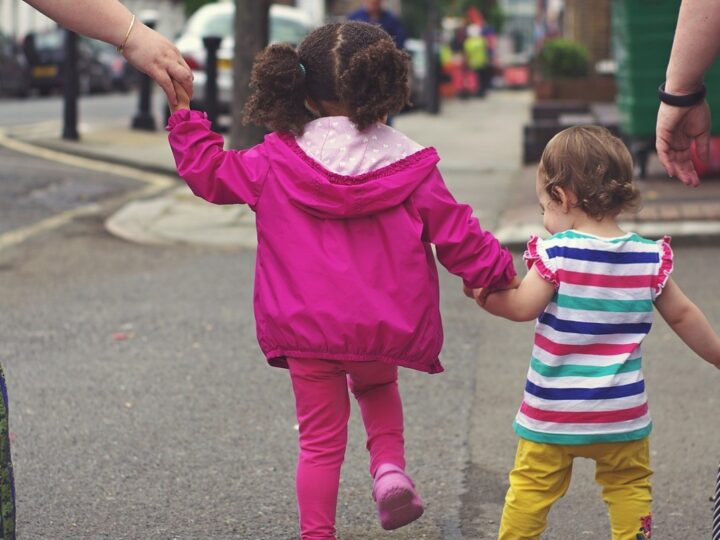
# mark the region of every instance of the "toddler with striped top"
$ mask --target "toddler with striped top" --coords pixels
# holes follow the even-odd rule
[[[638,193],[632,182],[632,160],[624,144],[601,126],[580,126],[564,130],[551,140],[542,156],[535,185],[545,227],[552,236],[545,240],[533,237],[524,256],[529,270],[518,288],[495,292],[465,291],[489,312],[518,322],[537,319],[533,349],[522,403],[513,427],[520,438],[500,526],[499,540],[538,539],[546,527],[549,508],[568,490],[573,458],[586,457],[596,461],[596,477],[609,510],[613,540],[642,540],[651,538],[651,497],[648,437],[652,427],[642,369],[641,343],[651,329],[654,306],[680,338],[702,358],[720,369],[720,339],[702,313],[670,277],[674,266],[669,236],[656,242],[621,230],[616,217],[637,205]]]

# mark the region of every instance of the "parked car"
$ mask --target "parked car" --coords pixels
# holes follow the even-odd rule
[[[30,80],[30,87],[37,90],[43,95],[48,95],[52,90],[63,88],[64,78],[65,48],[66,31],[58,27],[49,31],[30,33],[26,36],[23,45],[26,58],[29,65]],[[112,73],[110,68],[101,61],[88,38],[78,37],[78,59],[79,87],[80,93],[105,92],[112,90]]]
[[[217,36],[223,38],[218,53],[218,98],[219,112],[228,113],[232,102],[234,35],[234,25],[235,1],[223,1],[203,6],[188,19],[184,31],[176,41],[176,45],[192,70],[194,75],[192,107],[201,109],[204,100],[206,81],[205,67],[206,53],[202,38],[208,36]],[[271,43],[289,43],[296,46],[312,30],[313,26],[307,14],[298,8],[281,5],[272,5],[269,14],[269,39]]]
[[[121,92],[127,92],[139,83],[140,73],[128,63],[122,54],[113,46],[104,42],[95,40],[88,40],[88,43],[93,50],[93,54],[107,69],[111,76],[112,86],[113,89]]]
[[[0,94],[6,94],[22,97],[28,94],[29,86],[29,75],[27,62],[20,46],[10,37],[0,33]]]
[[[426,47],[425,41],[418,39],[407,39],[405,43],[405,48],[411,57],[410,84],[410,98],[413,108],[420,108],[426,105],[427,66]]]

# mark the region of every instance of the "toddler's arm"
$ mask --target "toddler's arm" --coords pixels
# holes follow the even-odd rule
[[[536,270],[530,269],[525,277],[517,288],[492,292],[486,296],[482,294],[482,291],[476,290],[475,295],[476,301],[490,313],[517,322],[534,320],[539,316],[551,300],[555,292],[554,285],[542,278]]]
[[[720,369],[720,338],[710,325],[706,317],[700,310],[683,292],[673,280],[669,278],[662,292],[655,301],[655,306],[661,315],[674,331],[698,356]]]
[[[249,149],[238,151],[225,151],[223,137],[211,131],[209,121],[204,113],[189,110],[190,97],[177,82],[175,88],[178,98],[178,104],[172,107],[173,113],[168,121],[169,141],[175,160],[178,173],[186,182],[194,194],[210,202],[218,204],[248,204],[253,208],[258,201],[269,165],[261,144]]]

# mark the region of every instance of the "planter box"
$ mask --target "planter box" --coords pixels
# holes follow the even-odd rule
[[[538,79],[534,81],[535,96],[538,101],[555,100],[580,100],[590,102],[611,102],[615,100],[617,90],[614,78],[608,77],[587,77],[589,78],[569,79]]]

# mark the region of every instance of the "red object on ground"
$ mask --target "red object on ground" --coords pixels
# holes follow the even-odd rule
[[[720,136],[714,136],[716,137],[711,137],[709,147],[709,158],[707,163],[703,161],[698,157],[695,144],[692,145],[692,160],[699,177],[720,176]]]
[[[528,66],[509,66],[504,68],[503,73],[504,82],[506,86],[511,88],[516,87],[527,87],[530,83],[530,70]]]

